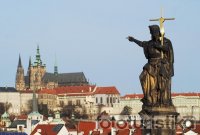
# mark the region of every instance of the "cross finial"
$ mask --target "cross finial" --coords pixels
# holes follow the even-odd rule
[[[161,7],[161,17],[156,19],[150,19],[150,21],[159,21],[160,26],[161,40],[161,45],[165,44],[164,43],[164,33],[165,35],[164,28],[164,24],[165,20],[175,20],[175,18],[164,18],[163,15],[163,11]],[[161,56],[163,59],[163,53],[162,51]]]
[[[163,39],[164,33],[165,35],[164,30],[164,25],[163,25],[166,19],[167,20],[175,20],[175,18],[164,18],[163,15],[163,9],[161,9],[161,17],[157,19],[150,19],[150,21],[159,21],[160,27],[160,32]]]

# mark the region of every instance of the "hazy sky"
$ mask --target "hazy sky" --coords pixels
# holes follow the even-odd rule
[[[129,42],[126,38],[129,34],[141,40],[149,40],[150,36],[148,26],[152,24],[159,24],[156,22],[150,22],[149,19],[160,17],[160,10],[163,6],[165,17],[175,17],[176,21],[169,21],[165,22],[165,26],[166,36],[171,39],[174,48],[175,56],[175,74],[172,87],[173,91],[178,92],[199,92],[200,88],[200,61],[200,43],[199,39],[200,33],[200,7],[200,0],[169,0],[165,1],[129,0],[82,0],[78,1],[74,0],[22,0],[2,0],[0,3],[0,52],[1,63],[0,68],[0,86],[14,86],[19,53],[21,54],[23,67],[25,68],[25,74],[27,71],[29,55],[35,60],[36,48],[38,42],[40,47],[42,60],[47,66],[47,71],[53,72],[53,68],[55,59],[55,54],[57,55],[58,67],[59,72],[84,72],[86,76],[91,82],[100,86],[116,86],[120,91],[122,95],[129,93],[142,93],[139,78],[142,68],[147,61],[144,56],[143,49],[134,44]]]

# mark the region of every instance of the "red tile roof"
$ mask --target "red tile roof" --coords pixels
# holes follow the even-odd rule
[[[16,117],[18,118],[16,119],[21,120],[25,120],[29,117],[27,115],[23,114]]]
[[[172,93],[172,97],[179,96],[200,96],[200,93]]]
[[[38,130],[39,129],[42,131],[40,133],[43,135],[57,135],[57,133],[51,129],[53,129],[53,127],[57,126],[54,124],[49,125],[51,124],[40,124],[38,125],[37,125],[35,129],[34,129],[30,135],[34,135]]]
[[[68,94],[66,95],[75,94],[80,94],[78,95],[83,94],[87,94],[94,90],[95,86],[66,86],[64,87],[59,87],[52,89],[43,89],[38,93],[41,94],[55,94],[59,95]]]
[[[79,121],[78,126],[78,132],[82,132],[83,130],[84,134],[82,135],[88,135],[90,131],[93,131],[96,127],[96,122],[86,121]]]
[[[176,129],[176,135],[183,135],[183,130],[181,126],[177,124]]]
[[[117,135],[129,135],[130,131],[129,129],[125,129],[121,130],[118,130]]]
[[[95,90],[94,94],[120,94],[118,90],[117,90],[115,86],[111,86],[109,87],[97,87],[96,92]]]
[[[142,130],[139,126],[139,128],[137,127],[134,131],[134,135],[142,135]]]
[[[33,93],[33,90],[26,90],[24,91],[20,91],[20,93]],[[38,91],[35,91],[35,93],[38,93]]]
[[[172,97],[181,96],[200,96],[200,93],[172,93]],[[143,94],[128,94],[122,97],[123,98],[128,99],[131,98],[129,99],[134,98],[143,98]]]
[[[85,96],[97,94],[120,94],[118,90],[114,86],[106,87],[89,86],[66,86],[64,87],[60,87],[52,89],[43,89],[38,93],[41,94],[48,94],[59,95],[76,96]]]
[[[93,131],[91,135],[100,135],[100,131]]]
[[[143,98],[143,94],[128,94],[122,97],[123,98],[127,99],[128,97],[128,99],[131,98]]]
[[[57,94],[56,90],[52,89],[54,90],[45,89],[43,89],[37,93],[40,94],[51,94],[56,95]]]

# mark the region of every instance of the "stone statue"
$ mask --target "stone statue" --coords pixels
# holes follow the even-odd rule
[[[170,40],[164,37],[163,40],[163,46],[161,43],[161,36],[160,29],[158,25],[152,25],[150,26],[149,27],[151,36],[151,40],[147,41],[140,41],[130,36],[129,35],[128,39],[130,42],[134,42],[138,45],[143,48],[145,56],[148,61],[143,68],[143,70],[141,74],[140,75],[140,80],[143,91],[144,97],[142,100],[144,106],[172,106],[171,93],[171,78],[174,74],[173,63],[174,63],[174,59],[173,48]]]

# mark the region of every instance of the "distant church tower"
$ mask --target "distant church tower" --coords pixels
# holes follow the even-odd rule
[[[39,47],[38,45],[37,50],[36,59],[33,65],[31,62],[31,58],[29,61],[28,73],[29,81],[29,88],[32,90],[36,90],[41,89],[43,85],[42,82],[42,78],[46,72],[46,65],[42,63],[42,61],[40,55]]]
[[[27,134],[31,134],[32,130],[35,126],[34,124],[35,124],[39,123],[43,121],[43,115],[41,115],[38,111],[38,104],[36,96],[35,90],[33,90],[32,106],[32,111],[29,115],[28,113],[28,117],[26,121],[27,129],[26,127],[26,132]],[[36,123],[33,123],[34,120]]]
[[[16,76],[16,81],[15,86],[16,84],[15,88],[20,91],[24,90],[25,88],[24,74],[24,70],[22,66],[21,59],[20,55],[19,54],[19,59],[18,64]]]

